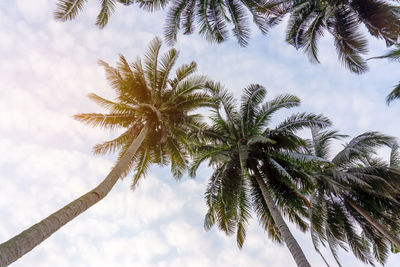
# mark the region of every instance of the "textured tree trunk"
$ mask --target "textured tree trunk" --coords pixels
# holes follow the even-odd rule
[[[110,192],[112,188],[121,176],[125,169],[127,164],[132,158],[142,143],[149,129],[145,126],[140,133],[116,165],[102,182],[94,189],[68,204],[62,208],[36,224],[5,242],[0,245],[0,267],[5,267],[18,259],[27,253],[67,223],[82,213],[102,199]]]
[[[257,168],[258,167],[253,167],[252,169],[255,175],[256,180],[262,192],[265,201],[270,211],[271,215],[281,234],[283,240],[287,246],[295,261],[298,267],[309,267],[311,266],[305,256],[301,248],[296,240],[290,231],[286,223],[283,219],[280,212],[277,207],[268,190],[267,186]]]
[[[358,205],[352,200],[349,198],[345,196],[343,196],[344,200],[354,209],[362,216],[383,235],[394,244],[399,248],[400,248],[400,239],[394,235],[388,230],[377,220],[370,215],[363,208]]]

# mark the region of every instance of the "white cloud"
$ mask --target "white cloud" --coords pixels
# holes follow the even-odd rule
[[[50,14],[50,10],[49,1],[47,0],[28,1],[26,0],[16,0],[16,5],[20,13],[26,21],[35,23],[39,23],[49,18]]]

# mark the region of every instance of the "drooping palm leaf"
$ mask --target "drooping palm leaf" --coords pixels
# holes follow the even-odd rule
[[[383,146],[392,147],[391,159],[396,159],[396,144],[394,138],[375,132],[367,132],[354,138],[332,159],[331,163],[323,165],[313,171],[314,183],[317,188],[316,192],[311,196],[311,204],[310,216],[312,240],[317,251],[319,251],[319,244],[327,242],[336,261],[340,264],[337,254],[337,247],[347,248],[346,243],[356,257],[365,263],[373,264],[373,258],[383,264],[387,257],[389,243],[384,235],[353,207],[356,205],[378,221],[382,225],[393,231],[398,232],[400,226],[397,220],[390,216],[399,212],[400,204],[395,198],[398,193],[399,175],[398,170],[391,168],[384,162],[375,156],[377,149]],[[339,134],[335,131],[322,131],[317,128],[312,128],[312,138],[308,143],[308,151],[314,155],[318,154],[328,159],[331,141],[345,136]],[[361,235],[355,230],[355,226],[362,229]]]

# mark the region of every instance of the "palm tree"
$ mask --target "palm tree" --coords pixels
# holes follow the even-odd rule
[[[199,34],[203,35],[208,41],[220,43],[230,38],[228,26],[232,26],[232,35],[235,36],[241,46],[247,46],[250,37],[251,29],[250,17],[256,26],[265,35],[269,29],[282,21],[285,15],[289,14],[289,21],[287,29],[287,41],[298,49],[302,48],[313,62],[319,62],[318,55],[318,40],[327,32],[332,35],[339,59],[347,68],[356,73],[362,73],[368,70],[366,62],[361,56],[367,52],[367,41],[359,26],[361,22],[371,36],[384,40],[388,46],[393,45],[400,34],[400,18],[397,7],[390,1],[368,0],[325,0],[220,0],[175,0],[171,1],[163,0],[102,0],[100,12],[95,23],[101,28],[105,27],[118,2],[127,5],[137,4],[146,10],[151,11],[168,8],[164,29],[166,41],[170,44],[176,43],[178,31],[182,29],[184,34],[193,34],[197,25]],[[70,20],[76,17],[83,8],[86,0],[58,0],[55,15],[56,19],[62,21]]]
[[[205,228],[208,229],[216,223],[227,235],[236,233],[237,245],[242,247],[246,234],[246,227],[250,218],[252,209],[257,213],[260,223],[272,239],[277,242],[285,242],[298,266],[310,266],[301,248],[291,233],[286,223],[282,217],[282,213],[304,231],[307,229],[307,223],[301,218],[307,215],[306,209],[307,201],[301,192],[307,190],[309,176],[301,169],[307,163],[312,161],[316,158],[295,152],[297,147],[304,142],[295,135],[295,131],[311,126],[324,127],[330,124],[328,119],[320,115],[300,113],[291,116],[273,128],[268,127],[271,121],[272,115],[279,110],[298,106],[300,101],[295,95],[282,95],[263,103],[266,93],[266,89],[258,84],[248,86],[245,90],[242,98],[240,111],[237,109],[232,95],[227,92],[218,84],[209,84],[208,88],[216,99],[217,106],[212,110],[212,125],[203,129],[201,133],[202,141],[194,147],[194,157],[189,173],[193,176],[201,163],[207,159],[215,169],[210,179],[206,193],[206,198],[208,210],[205,220]]]
[[[31,250],[63,226],[106,196],[118,180],[134,169],[132,187],[136,186],[139,180],[146,172],[150,164],[154,163],[162,165],[170,164],[173,175],[178,179],[186,167],[188,159],[186,147],[189,131],[201,126],[199,114],[193,114],[194,109],[209,104],[209,98],[206,94],[199,91],[204,85],[206,80],[205,76],[195,76],[191,75],[196,71],[196,64],[192,62],[176,69],[176,74],[174,78],[168,78],[178,56],[178,52],[173,48],[160,57],[161,41],[156,37],[151,43],[143,61],[139,60],[130,65],[122,55],[115,69],[101,60],[100,64],[105,68],[108,80],[117,93],[116,101],[111,101],[90,93],[89,98],[111,111],[107,114],[90,113],[74,115],[74,118],[87,124],[104,128],[124,128],[125,130],[121,135],[114,139],[95,146],[94,153],[98,154],[119,151],[119,156],[115,165],[105,179],[95,188],[28,229],[0,245],[0,266],[7,266]]]
[[[315,249],[319,252],[319,244],[327,242],[336,261],[340,265],[337,255],[337,247],[339,246],[345,249],[345,242],[349,245],[355,256],[366,263],[373,264],[370,247],[376,260],[383,264],[387,258],[390,242],[399,247],[400,239],[395,235],[400,229],[400,223],[397,218],[400,211],[400,203],[397,199],[400,174],[398,167],[398,153],[393,138],[376,132],[367,132],[354,138],[338,153],[327,163],[321,166],[313,175],[314,179],[315,190],[310,199],[311,206],[310,213],[310,230]],[[314,127],[312,131],[312,138],[308,143],[308,149],[312,155],[329,160],[329,146],[332,140],[347,137],[331,130],[323,131]],[[375,156],[377,149],[383,146],[393,146],[390,166]],[[362,231],[361,235],[357,233],[357,225]]]
[[[395,49],[393,49],[382,56],[374,57],[371,59],[382,58],[387,58],[394,61],[400,62],[400,44],[397,44]],[[392,101],[396,99],[400,99],[400,81],[394,88],[391,92],[387,97],[386,99],[386,103],[389,105]]]

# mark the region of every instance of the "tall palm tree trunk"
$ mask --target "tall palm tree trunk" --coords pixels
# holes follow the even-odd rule
[[[137,137],[132,143],[120,160],[103,181],[94,189],[68,204],[51,215],[0,245],[0,267],[5,267],[18,259],[31,250],[67,223],[82,213],[102,199],[109,193],[124,171],[128,162],[130,161],[142,143],[149,129],[145,126]]]
[[[400,239],[394,235],[388,230],[377,220],[370,215],[363,208],[358,205],[352,200],[349,198],[345,196],[343,196],[344,200],[354,209],[370,223],[370,224],[374,226],[377,231],[378,231],[394,244],[399,248],[400,248]]]
[[[256,180],[262,192],[262,194],[270,212],[272,217],[280,232],[283,239],[294,259],[298,267],[311,267],[302,250],[298,243],[290,231],[286,223],[283,219],[280,212],[277,207],[268,190],[267,186],[262,177],[257,167],[253,166],[252,169],[255,175]]]

